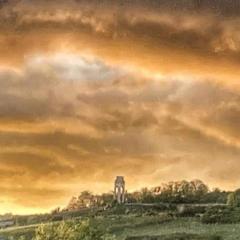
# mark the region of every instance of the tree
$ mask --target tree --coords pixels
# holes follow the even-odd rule
[[[58,208],[53,209],[51,212],[52,215],[60,213],[61,210],[60,207],[56,207]]]
[[[89,191],[86,190],[86,191],[81,192],[80,196],[78,197],[81,198],[89,198],[93,196],[93,194]]]
[[[231,207],[237,207],[238,205],[238,201],[237,196],[235,192],[233,192],[229,194],[227,198],[227,205]]]
[[[187,181],[184,180],[182,181],[169,182],[168,184],[164,184],[160,187],[158,187],[157,195],[154,199],[159,202],[162,201],[166,202],[183,203],[187,203],[198,202],[209,193],[209,189],[207,185],[205,185],[201,180]]]
[[[150,203],[154,202],[154,198],[152,192],[146,188],[143,188],[141,191],[141,202],[144,203]]]
[[[194,190],[193,194],[194,192],[194,195],[199,196],[197,197],[202,196],[208,193],[209,191],[209,190],[208,186],[204,184],[201,180],[194,180],[190,183],[193,185]]]
[[[67,207],[67,210],[72,211],[72,210],[76,210],[78,206],[78,199],[76,197],[72,197]]]
[[[107,206],[105,205],[111,205],[113,202],[114,196],[112,192],[108,192],[110,193],[105,193],[100,196],[101,202],[100,201],[101,205]]]

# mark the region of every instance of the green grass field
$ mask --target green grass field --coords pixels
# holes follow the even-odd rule
[[[184,233],[191,234],[207,235],[214,236],[214,235],[221,236],[225,240],[240,240],[240,224],[208,225],[200,223],[197,219],[189,218],[183,218],[179,219],[170,222],[159,224],[155,224],[144,226],[139,227],[122,229],[122,231],[117,234],[118,239],[124,239],[128,236],[142,236],[146,235],[150,236],[155,235],[163,235],[180,234]]]
[[[93,222],[99,226],[108,229],[111,233],[115,234],[118,240],[123,240],[130,236],[157,236],[161,235],[168,236],[186,236],[189,234],[193,234],[201,236],[221,236],[223,240],[240,240],[240,224],[203,224],[196,218],[181,218],[169,221],[170,220],[165,221],[159,220],[157,216],[144,216],[140,217],[134,216],[108,216],[106,217],[99,217],[94,219]],[[34,233],[35,226],[29,226],[27,227],[11,228],[4,230],[0,230],[0,236],[7,238],[11,236],[14,237],[26,236],[30,240]],[[190,238],[193,239],[209,239],[207,238]],[[177,239],[176,237],[171,239]],[[186,238],[180,238],[184,240]]]

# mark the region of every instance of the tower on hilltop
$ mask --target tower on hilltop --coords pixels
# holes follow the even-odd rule
[[[121,204],[125,202],[125,181],[123,176],[117,176],[115,180],[114,189],[114,196],[118,203]]]

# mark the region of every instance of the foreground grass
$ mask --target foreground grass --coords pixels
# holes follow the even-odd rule
[[[154,236],[162,235],[169,236],[173,235],[177,236],[181,234],[193,234],[209,236],[215,236],[213,235],[221,236],[223,240],[240,240],[240,224],[214,224],[210,225],[206,224],[202,224],[197,218],[181,218],[173,220],[165,219],[163,222],[162,217],[160,221],[157,216],[126,216],[111,216],[94,218],[93,223],[105,229],[108,229],[111,233],[115,234],[118,240],[123,240],[130,236]],[[23,235],[29,239],[33,236],[36,226],[14,228],[0,231],[0,237],[11,237],[9,236],[19,237]]]
[[[7,239],[11,237],[15,239],[17,239],[21,237],[22,236],[24,236],[27,240],[30,239],[34,236],[35,230],[36,229],[38,225],[30,225],[32,226],[17,227],[0,230],[0,238],[1,236],[4,240],[5,238]]]
[[[145,226],[134,228],[123,229],[121,233],[118,234],[118,239],[121,240],[125,239],[128,236],[140,236],[165,235],[180,234],[184,233],[189,234],[196,234],[210,236],[215,236],[213,235],[221,236],[223,240],[240,240],[240,224],[223,224],[219,225],[217,224],[213,225],[209,225],[200,223],[197,219],[191,218],[182,218],[170,222]]]

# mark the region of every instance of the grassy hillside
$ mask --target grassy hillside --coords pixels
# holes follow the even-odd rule
[[[19,239],[22,236],[24,236],[27,240],[32,238],[34,236],[35,230],[37,226],[38,225],[33,225],[31,226],[21,227],[7,228],[9,229],[0,230],[0,237],[2,237],[4,239],[9,239],[13,238],[15,240],[15,239]]]
[[[161,220],[155,216],[108,216],[106,217],[99,217],[92,220],[94,225],[95,224],[101,227],[107,229],[117,237],[117,240],[132,239],[137,240],[135,239],[156,240],[160,239],[167,240],[179,240],[177,239],[186,240],[190,239],[193,240],[216,240],[220,239],[227,240],[240,240],[240,224],[203,224],[196,218],[186,218],[172,219],[170,222],[169,219]],[[35,225],[30,227],[10,229],[0,232],[0,236],[9,237],[19,237],[24,235],[27,239],[31,239],[32,234],[33,236]],[[163,236],[160,238],[157,237],[153,238],[146,238],[146,236]],[[218,238],[219,235],[222,238]]]
[[[180,218],[182,219],[177,219],[170,222],[159,224],[154,224],[143,227],[136,227],[124,229],[120,232],[118,232],[118,239],[124,239],[128,236],[148,236],[157,235],[155,236],[161,235],[170,236],[175,233],[175,236],[179,236],[184,233],[187,234],[194,234],[204,236],[221,236],[225,240],[240,240],[240,224],[219,224],[209,225],[200,223],[199,219],[191,218]],[[181,238],[184,240],[189,238]]]

